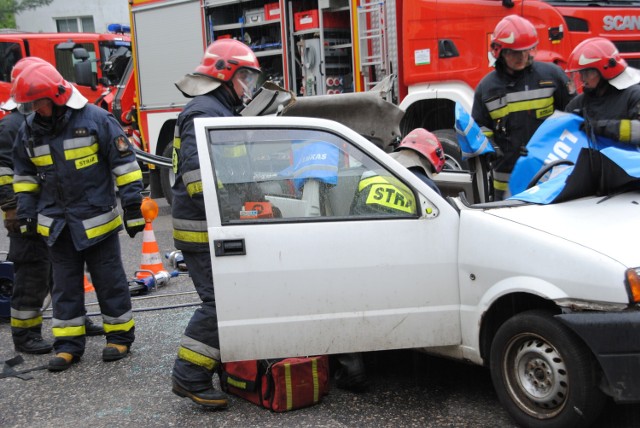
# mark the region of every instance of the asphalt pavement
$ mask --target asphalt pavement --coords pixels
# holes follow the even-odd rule
[[[365,358],[371,386],[366,393],[356,394],[337,389],[332,382],[330,392],[319,405],[286,413],[274,413],[232,396],[228,410],[209,411],[171,393],[170,374],[180,337],[198,302],[189,277],[173,278],[166,286],[142,296],[133,296],[137,337],[128,357],[116,362],[104,363],[100,356],[105,342],[103,337],[89,337],[82,361],[63,372],[53,374],[45,369],[32,371],[23,379],[16,377],[0,379],[0,427],[170,427],[174,426],[253,427],[509,427],[515,426],[496,398],[487,369],[432,357],[413,351],[366,353]],[[53,355],[18,354],[14,351],[8,323],[1,323],[0,328],[0,362],[21,355],[25,361],[13,368],[21,370],[43,366]],[[616,406],[610,403],[597,426],[640,427],[640,406]],[[160,202],[160,216],[152,225],[162,255],[173,250],[169,209],[163,198]],[[142,234],[131,240],[123,231],[120,236],[126,273],[131,277],[139,269]],[[93,320],[101,322],[94,292],[86,294],[87,309]],[[46,311],[44,323],[44,337],[51,340],[51,311]],[[8,249],[8,240],[2,232],[0,251]],[[171,268],[165,259],[165,268]]]

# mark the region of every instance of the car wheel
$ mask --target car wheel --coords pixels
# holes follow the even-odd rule
[[[510,414],[519,424],[529,427],[563,427],[588,426],[597,418],[605,402],[605,397],[598,387],[599,370],[589,350],[577,336],[553,317],[549,312],[536,310],[519,314],[508,320],[499,328],[491,347],[490,363],[492,380],[500,401]]]
[[[463,170],[467,171],[470,169],[467,161],[462,159],[460,147],[459,147],[455,130],[449,129],[441,129],[432,132],[437,136],[442,145],[445,155],[445,163],[444,170],[454,170],[459,171]]]
[[[172,187],[175,182],[175,176],[174,172],[172,168],[160,168],[160,180],[163,193],[168,204],[171,205],[173,197],[172,191]],[[173,143],[169,142],[163,151],[162,156],[171,159],[173,158]]]

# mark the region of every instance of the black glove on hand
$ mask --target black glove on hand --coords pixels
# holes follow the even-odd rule
[[[4,211],[4,225],[8,232],[14,234],[20,234],[20,221],[16,217],[16,208],[11,208]]]
[[[133,239],[137,233],[143,231],[145,226],[145,221],[141,213],[140,207],[136,205],[137,206],[132,206],[124,207],[124,213],[123,215],[125,228],[128,234]]]
[[[37,220],[33,218],[29,218],[25,219],[20,219],[20,232],[23,237],[33,237],[37,236]]]

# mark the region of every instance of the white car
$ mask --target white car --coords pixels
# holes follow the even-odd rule
[[[598,416],[607,395],[622,403],[640,401],[640,282],[637,275],[640,264],[640,191],[627,192],[607,199],[592,197],[551,205],[537,205],[514,201],[472,205],[460,197],[442,197],[375,145],[351,129],[331,120],[296,117],[232,117],[195,120],[212,258],[222,357],[223,361],[413,348],[489,367],[500,400],[517,422],[531,427],[587,426]],[[405,198],[379,188],[389,203],[405,203],[405,211],[354,214],[361,179],[374,172]],[[443,171],[436,179],[446,195],[464,190],[470,200],[477,200],[483,186],[469,172]],[[263,201],[244,201],[244,206],[229,206],[229,194],[242,195],[242,186],[258,187],[264,194]]]

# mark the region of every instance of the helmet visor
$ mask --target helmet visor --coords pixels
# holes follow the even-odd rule
[[[240,68],[235,74],[233,79],[242,87],[243,91],[242,100],[245,104],[249,102],[252,98],[257,88],[257,84],[260,73],[254,70],[246,68]]]
[[[47,104],[49,100],[45,98],[41,98],[30,102],[21,103],[17,103],[17,108],[20,113],[27,115],[33,112],[38,110]]]

